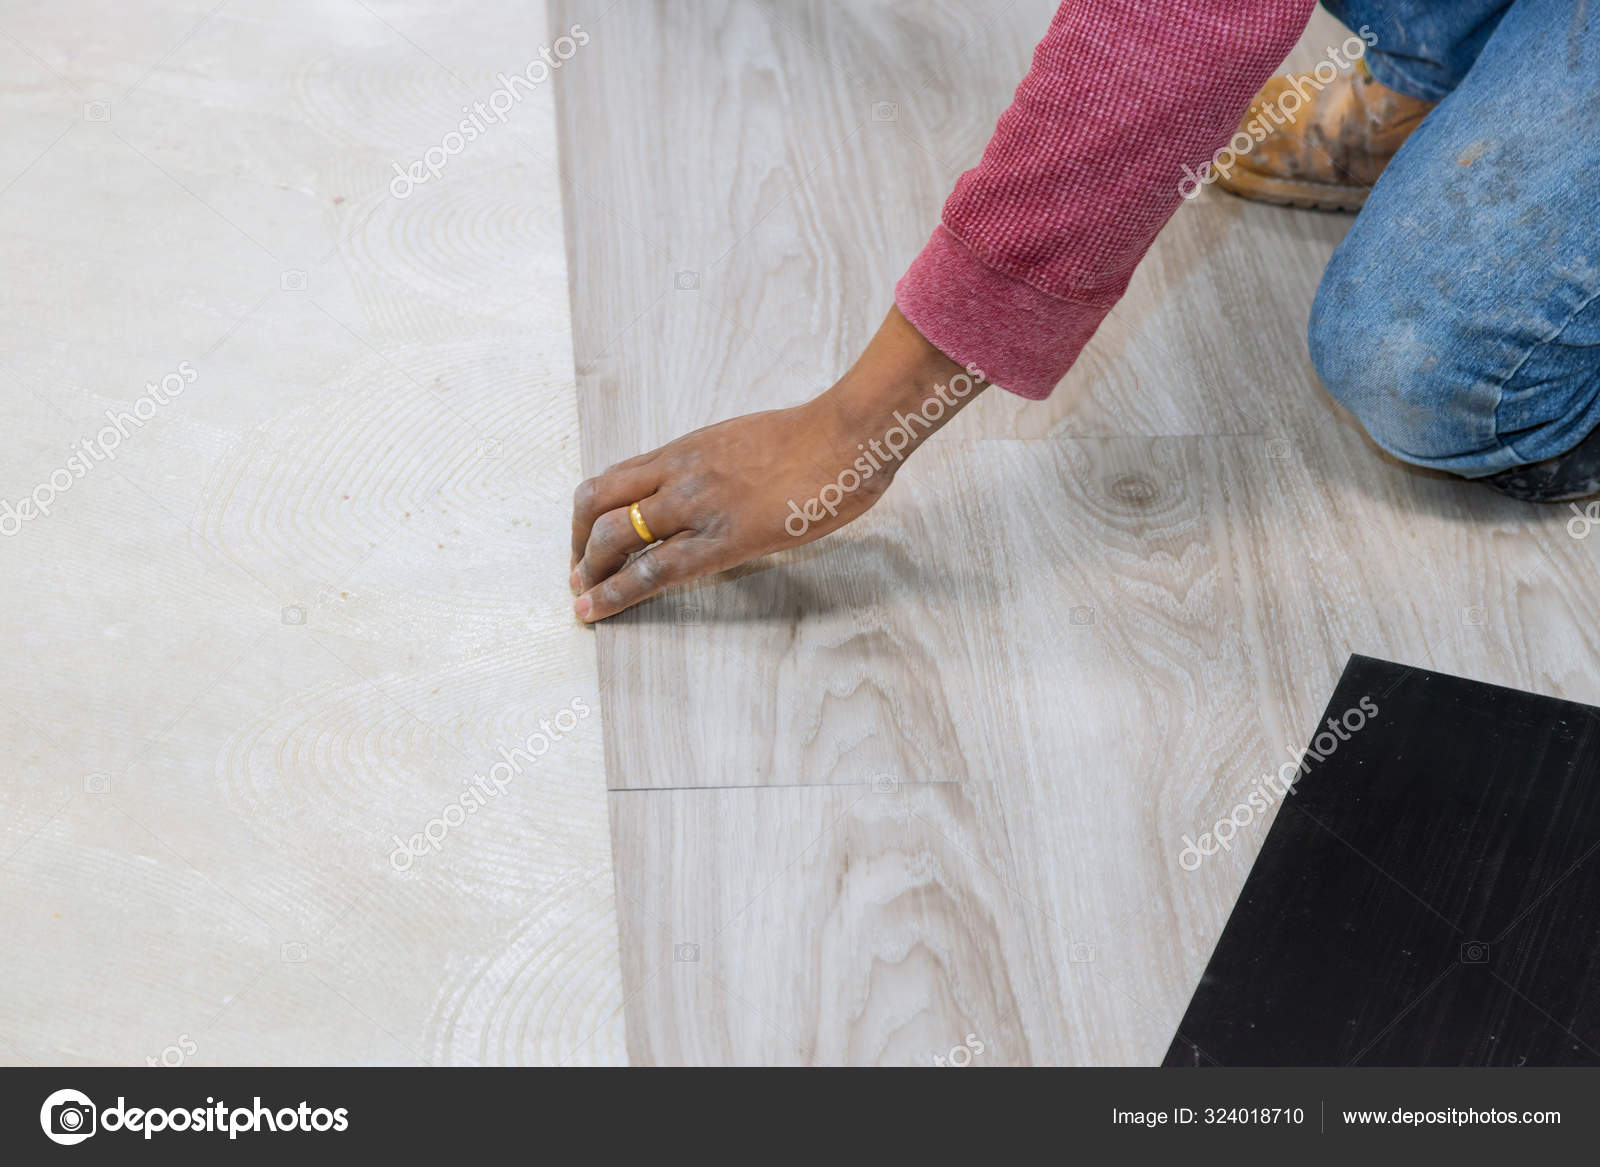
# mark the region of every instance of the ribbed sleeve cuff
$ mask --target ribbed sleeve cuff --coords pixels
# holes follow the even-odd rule
[[[896,305],[924,338],[957,363],[976,365],[990,382],[1025,398],[1036,400],[1047,398],[1075,360],[1112,306],[1098,307],[1061,299],[990,267],[941,223],[896,287]]]

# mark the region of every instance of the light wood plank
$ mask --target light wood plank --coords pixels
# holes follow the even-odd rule
[[[1177,865],[1184,836],[1207,829],[1307,738],[1348,653],[1356,651],[1594,702],[1595,541],[1569,538],[1564,510],[1535,512],[1383,457],[1319,388],[1305,351],[1305,320],[1323,266],[1351,220],[1248,204],[1214,190],[1180,210],[1080,363],[1045,404],[989,394],[927,445],[867,519],[817,545],[647,605],[598,630],[610,728],[608,747],[633,1055],[652,1062],[896,1061],[907,1051],[870,1017],[916,1017],[917,1048],[1016,1002],[1020,1033],[997,1042],[997,1061],[1158,1062],[1267,826],[1190,873]],[[566,77],[561,96],[585,464],[591,471],[727,414],[792,402],[831,382],[864,344],[959,170],[975,160],[1055,5],[1043,0],[1005,7],[860,5],[623,4],[600,21],[591,70]],[[883,830],[836,831],[806,850],[844,806],[853,824],[875,774],[944,781],[915,789],[973,837],[989,871],[939,866],[941,897],[965,907],[937,917],[851,914],[839,886],[866,872],[905,872],[906,841]],[[719,926],[743,891],[768,887],[759,944],[731,928],[710,957],[723,982],[664,963],[669,942]],[[879,927],[953,956],[881,983]],[[1346,34],[1320,12],[1288,64],[1303,71]],[[853,1009],[827,1009],[833,986],[852,986]],[[581,19],[593,6],[562,0],[559,19]],[[677,270],[699,272],[696,291],[673,290]],[[811,856],[774,883],[766,873],[800,854]],[[964,946],[951,929],[1004,940]],[[894,103],[893,120],[871,119],[877,101]]]
[[[613,792],[611,802],[617,851],[632,858],[618,866],[626,984],[630,1000],[629,1050],[635,1064],[780,1064],[933,1065],[942,1059],[976,1065],[1023,1065],[1037,1057],[1022,1018],[1038,1012],[1027,935],[1018,925],[1028,906],[1018,903],[1003,828],[987,783],[840,788],[802,787]]]

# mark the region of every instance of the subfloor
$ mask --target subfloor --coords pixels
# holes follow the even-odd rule
[[[404,198],[390,167],[411,163],[547,42],[544,5],[432,5],[366,0],[162,0],[130,7],[11,2],[0,13],[0,392],[7,404],[0,500],[43,499],[49,513],[0,522],[0,764],[0,1063],[145,1065],[610,1063],[625,1060],[594,638],[573,622],[566,588],[570,493],[580,468],[551,85],[523,87],[518,109]]]
[[[1351,219],[1248,204],[1211,190],[1179,212],[1074,371],[1046,404],[987,394],[915,457],[885,500],[854,526],[819,543],[645,605],[597,629],[629,1048],[634,1063],[1159,1063],[1267,828],[1263,822],[1189,873],[1179,854],[1306,741],[1352,651],[1594,704],[1598,541],[1569,536],[1566,508],[1533,509],[1384,458],[1318,387],[1303,330],[1320,271]],[[588,473],[727,415],[796,402],[834,381],[868,340],[957,175],[977,158],[1054,4],[716,3],[556,0],[553,26],[585,25],[593,37],[558,89],[584,466]],[[1320,12],[1290,65],[1305,68],[1348,35]]]

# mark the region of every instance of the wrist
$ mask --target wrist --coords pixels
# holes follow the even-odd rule
[[[815,401],[836,421],[843,439],[852,446],[876,440],[888,444],[898,461],[949,420],[988,386],[980,375],[974,375],[929,343],[894,307],[855,365]]]

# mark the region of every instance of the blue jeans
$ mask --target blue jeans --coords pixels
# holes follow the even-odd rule
[[[1379,445],[1407,462],[1477,478],[1565,453],[1600,425],[1600,15],[1581,0],[1328,0],[1326,7],[1354,30],[1368,25],[1377,42],[1366,56],[1373,77],[1400,92],[1440,102],[1391,161],[1324,274],[1312,310],[1308,337],[1313,363],[1330,394],[1356,416]]]

